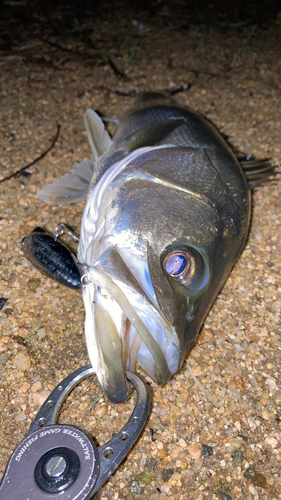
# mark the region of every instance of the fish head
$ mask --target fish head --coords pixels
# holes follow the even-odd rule
[[[122,402],[128,395],[125,371],[133,371],[137,362],[148,375],[159,384],[165,384],[180,368],[188,352],[193,346],[205,316],[233,263],[237,249],[233,243],[235,224],[231,218],[226,219],[206,196],[184,186],[176,185],[168,176],[164,177],[163,162],[171,152],[162,152],[152,158],[142,158],[127,170],[120,172],[106,187],[96,186],[89,197],[83,217],[78,255],[79,261],[86,263],[86,280],[83,292],[86,314],[85,331],[89,357],[104,390],[109,399],[114,402]],[[149,168],[151,161],[154,173],[156,164],[161,162],[161,177],[156,177]]]

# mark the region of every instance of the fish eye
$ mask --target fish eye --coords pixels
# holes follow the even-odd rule
[[[182,248],[178,248],[169,253],[165,258],[163,263],[165,271],[170,277],[175,279],[183,284],[187,284],[195,274],[196,264],[195,259],[191,253],[186,249]]]

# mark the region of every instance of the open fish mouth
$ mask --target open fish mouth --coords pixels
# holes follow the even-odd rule
[[[148,272],[142,274],[146,277],[146,284],[141,286],[115,247],[109,247],[93,266],[83,265],[85,272],[83,279],[83,296],[86,314],[85,327],[85,333],[88,352],[91,363],[108,398],[115,403],[119,403],[125,400],[129,393],[125,374],[126,370],[134,371],[137,361],[147,374],[159,384],[164,384],[179,368],[179,344],[176,332],[160,311],[152,287]],[[126,251],[125,258],[129,257]]]
[[[107,246],[105,235],[106,230],[103,218],[100,214],[103,202],[106,203],[107,192],[112,196],[112,186],[115,180],[134,160],[154,150],[173,147],[168,144],[138,149],[110,167],[95,186],[89,197],[84,211],[78,253],[79,262],[85,262],[84,288],[83,295],[86,316],[85,325],[85,334],[89,357],[105,393],[111,401],[118,403],[124,401],[129,394],[125,374],[126,370],[134,371],[136,360],[148,375],[159,384],[167,383],[172,374],[178,372],[180,353],[178,337],[174,329],[161,312],[156,297],[151,280],[145,250],[141,251],[136,255],[137,249],[130,243],[124,246],[112,242]]]

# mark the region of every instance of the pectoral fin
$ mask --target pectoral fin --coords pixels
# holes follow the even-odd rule
[[[90,183],[96,163],[95,158],[87,161],[79,163],[76,168],[72,170],[70,174],[66,174],[61,177],[53,184],[49,184],[43,187],[43,189],[38,193],[38,197],[45,202],[53,204],[66,204],[84,200],[87,198]]]
[[[87,131],[88,137],[93,154],[96,158],[100,156],[108,150],[111,146],[112,140],[106,130],[103,122],[99,115],[95,111],[88,109],[85,113],[84,117],[85,125]]]

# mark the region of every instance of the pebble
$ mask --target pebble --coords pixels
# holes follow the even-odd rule
[[[30,280],[29,278],[28,284],[28,288],[33,291],[37,289],[40,285],[41,282],[39,278],[31,278]]]
[[[256,430],[257,426],[260,425],[260,422],[251,417],[249,417],[248,420],[249,427],[252,432]]]
[[[262,418],[265,420],[270,420],[271,414],[269,411],[265,410],[263,410],[262,413]]]
[[[267,484],[266,477],[261,474],[257,473],[252,476],[251,481],[254,486],[259,486],[257,487],[265,488]]]
[[[268,437],[265,439],[266,443],[268,443],[272,448],[276,448],[278,445],[278,440],[276,438],[272,437]]]
[[[241,377],[237,377],[234,382],[235,382],[235,385],[237,389],[242,389],[244,386],[244,382],[242,378]]]
[[[237,430],[240,431],[241,429],[241,423],[238,421],[237,420],[234,424]]]
[[[218,491],[218,493],[220,500],[232,500],[232,497],[224,492],[220,491]]]
[[[187,449],[191,458],[194,459],[196,459],[200,457],[201,455],[201,450],[198,446],[194,445],[190,445],[186,447],[188,448]]]
[[[257,498],[258,500],[259,496],[258,498],[258,493],[256,489],[255,490],[254,486],[250,484],[249,486],[249,490],[252,495],[253,495],[255,499]]]
[[[202,455],[204,458],[208,458],[213,455],[213,447],[205,444],[203,444],[202,447]]]
[[[33,393],[33,401],[35,405],[41,406],[46,400],[49,396],[50,395],[50,391],[39,391],[41,392],[37,392]]]
[[[195,365],[197,366],[192,367],[192,371],[195,376],[200,376],[202,373],[201,367],[199,365]]]
[[[164,482],[168,482],[174,473],[174,470],[170,468],[166,469],[164,468],[162,471],[162,477]]]
[[[26,383],[28,382],[23,382],[20,387],[20,390],[24,393],[26,393],[30,388],[30,384]]]
[[[16,368],[21,371],[24,371],[29,369],[31,365],[31,361],[29,356],[26,352],[22,351],[19,351],[13,358],[13,363]]]
[[[6,318],[6,314],[4,317],[0,317],[0,327],[1,329],[4,333],[4,335],[11,335],[11,326],[12,326],[10,321]]]
[[[99,419],[101,419],[107,414],[108,410],[109,409],[105,406],[103,406],[99,408],[94,412],[94,416]]]
[[[191,354],[194,358],[198,358],[200,357],[200,353],[197,348],[193,348],[192,352],[191,350]]]
[[[41,382],[37,381],[39,382],[35,382],[31,387],[31,392],[35,392],[39,390],[40,388],[41,390]]]
[[[178,458],[179,454],[179,449],[175,448],[171,451],[170,456],[172,459]]]
[[[276,382],[274,378],[269,376],[268,378],[267,376],[266,384],[269,386],[270,390],[270,391],[274,392],[276,389]]]
[[[22,422],[26,420],[27,418],[27,414],[26,416],[24,412],[20,412],[20,413],[16,415],[15,420],[17,422]]]
[[[7,360],[7,356],[6,356],[3,354],[1,354],[0,357],[0,364],[5,364]]]
[[[159,449],[161,450],[158,450],[157,456],[160,458],[165,458],[167,455],[166,451],[163,449]]]
[[[12,314],[14,310],[11,308],[6,308],[4,311],[5,315],[11,315]]]
[[[142,489],[141,490],[140,481],[134,480],[132,481],[131,481],[130,485],[130,489],[131,493],[140,494]]]
[[[185,440],[181,438],[179,441],[179,446],[183,448],[186,448],[187,446],[187,444]]]
[[[4,309],[3,308],[7,302],[8,300],[7,298],[1,297],[0,300],[0,309]]]
[[[242,450],[234,450],[232,454],[233,461],[236,463],[242,463],[243,461],[243,454]]]
[[[149,458],[146,460],[145,467],[150,470],[154,470],[157,464],[157,460],[153,458]]]
[[[247,468],[244,474],[244,477],[249,480],[250,479],[255,475],[255,468],[252,466]]]

